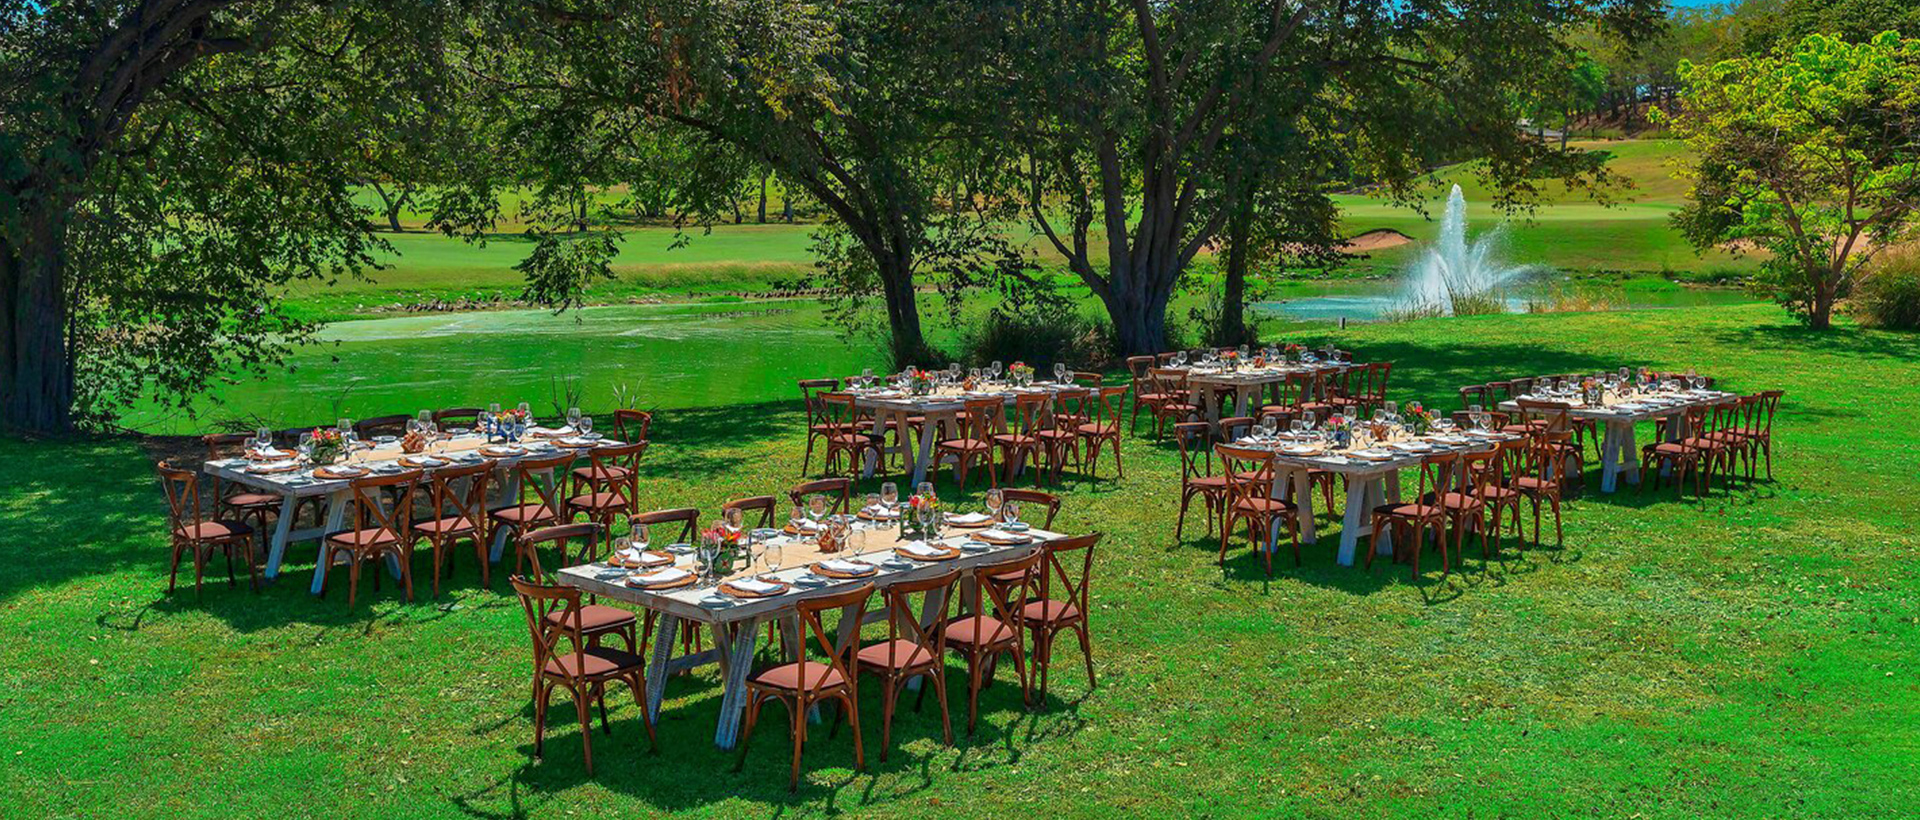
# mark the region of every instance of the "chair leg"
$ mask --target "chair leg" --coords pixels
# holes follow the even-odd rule
[[[930,686],[935,689],[942,720],[945,744],[950,747],[953,745],[953,736],[950,711],[948,702],[944,662],[935,671],[924,676],[922,687],[922,698],[926,689]]]
[[[546,720],[554,683],[539,680],[535,680],[535,705],[534,728],[535,732],[533,756],[537,759],[542,757],[543,751],[543,741],[546,724]]]
[[[855,771],[865,771],[864,759],[863,734],[860,728],[857,693],[849,690],[843,698],[846,705],[846,718],[853,734],[853,742],[855,754]]]
[[[790,777],[790,792],[797,791],[798,780],[807,724],[806,714],[807,710],[803,699],[796,698],[794,702],[788,704],[792,726],[792,757]]]
[[[577,689],[570,689],[575,703],[577,716],[579,720],[586,774],[592,776],[591,731],[591,721],[589,709],[587,692]]]

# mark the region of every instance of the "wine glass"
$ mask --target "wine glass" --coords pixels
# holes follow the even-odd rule
[[[1057,362],[1053,365],[1053,370],[1055,377],[1055,382],[1063,384],[1067,382],[1067,374],[1069,371],[1067,365],[1063,363]]]
[[[936,512],[932,505],[923,505],[914,509],[914,514],[921,526],[922,532],[931,534]]]
[[[881,505],[880,495],[877,493],[869,493],[865,495],[862,509],[871,512],[885,510]]]
[[[639,552],[644,552],[648,549],[650,542],[650,532],[648,526],[643,522],[636,520],[632,520],[629,541],[632,547]]]
[[[1261,437],[1268,439],[1272,439],[1278,432],[1278,418],[1272,415],[1262,416],[1260,423]]]
[[[727,507],[723,512],[723,524],[729,531],[737,533],[743,530],[744,518],[744,510],[739,507]]]
[[[804,501],[796,500],[793,504],[789,519],[790,527],[796,532],[804,531],[802,526],[806,519],[806,510]]]
[[[696,571],[702,587],[711,586],[717,579],[713,577],[714,563],[718,553],[718,545],[716,539],[702,538],[694,554]]]
[[[1002,361],[995,360],[989,364],[990,379],[998,380],[1004,369]]]
[[[806,514],[808,518],[814,525],[814,531],[818,531],[821,520],[825,517],[829,508],[827,497],[823,494],[816,493],[808,496],[806,500],[807,504]]]
[[[897,483],[892,482],[883,482],[880,492],[881,500],[887,511],[891,512],[897,504],[899,499]]]
[[[985,504],[991,516],[998,517],[1004,505],[1005,500],[1003,491],[996,487],[988,490],[985,496]]]
[[[761,550],[762,560],[769,575],[777,573],[781,568],[784,562],[783,547],[782,542],[775,540],[764,541]]]
[[[566,417],[569,427],[577,426],[582,416],[581,408],[575,407],[569,407],[566,411]]]
[[[920,496],[930,498],[935,496],[934,485],[929,481],[923,481],[916,486],[915,493]]]
[[[1010,500],[1005,502],[1002,508],[1002,520],[1007,524],[1014,524],[1018,523],[1020,515],[1020,502]]]
[[[310,461],[313,449],[314,433],[310,431],[300,434],[297,444],[300,455],[304,461]]]
[[[583,415],[576,420],[575,424],[578,435],[584,438],[591,434],[593,427],[593,421],[592,417]]]
[[[256,428],[253,446],[256,451],[264,453],[272,450],[272,433],[270,429],[265,427]]]

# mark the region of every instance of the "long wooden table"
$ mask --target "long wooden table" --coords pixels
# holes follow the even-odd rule
[[[277,523],[269,544],[264,577],[276,579],[289,543],[324,538],[325,534],[343,529],[351,480],[315,478],[311,465],[290,473],[258,474],[247,471],[251,462],[245,458],[208,461],[203,466],[204,473],[282,498]],[[501,503],[518,498],[520,490],[517,471],[510,469],[526,456],[553,456],[561,450],[549,441],[525,440],[519,444],[529,452],[522,456],[484,457],[477,452],[490,444],[483,435],[465,434],[444,439],[431,454],[450,458],[449,467],[470,466],[484,460],[493,460],[498,469],[493,501]],[[397,442],[355,452],[354,463],[393,473],[405,468],[397,463],[404,454]],[[311,497],[325,500],[324,519],[319,527],[293,529],[298,503]],[[322,544],[309,591],[318,595],[328,567]],[[499,561],[507,534],[502,530],[491,545],[491,561]],[[621,442],[601,438],[596,446],[618,446]],[[398,574],[397,560],[389,558],[390,570]],[[584,459],[586,448],[574,448]],[[549,483],[555,479],[549,472],[544,478]]]
[[[717,663],[725,685],[713,742],[726,750],[737,744],[760,624],[777,621],[786,632],[788,653],[804,651],[797,630],[797,604],[804,599],[845,590],[868,582],[882,588],[898,582],[934,577],[954,569],[968,570],[983,565],[1022,557],[1062,534],[1035,529],[1027,531],[1033,539],[1029,544],[996,546],[934,563],[901,558],[895,567],[883,562],[899,543],[893,525],[858,525],[847,548],[829,558],[864,558],[881,566],[878,574],[853,580],[826,579],[825,584],[804,588],[794,584],[789,592],[769,598],[733,599],[718,594],[715,588],[690,587],[657,591],[630,587],[624,580],[629,571],[600,562],[565,568],[557,574],[560,582],[609,599],[624,601],[659,613],[648,665],[646,703],[649,715],[658,716],[666,679],[681,670]],[[810,565],[822,557],[813,546],[800,539],[789,539],[783,546],[783,569],[776,573],[751,573],[753,577],[772,578],[790,583],[810,573]],[[712,649],[675,658],[679,630],[683,628],[707,628],[713,640]],[[924,626],[946,608],[946,599],[929,595],[922,616]],[[953,529],[936,543],[956,546],[968,540],[966,530]],[[867,606],[868,623],[887,617],[876,596]],[[851,619],[842,617],[838,645],[847,646]],[[693,555],[679,555],[674,565],[692,571]]]
[[[1284,498],[1284,489],[1291,479],[1303,545],[1315,543],[1317,535],[1308,470],[1313,467],[1345,476],[1347,491],[1340,543],[1337,554],[1338,563],[1350,566],[1355,562],[1358,539],[1364,535],[1371,538],[1376,554],[1392,554],[1391,532],[1373,532],[1371,511],[1378,505],[1401,502],[1399,471],[1418,466],[1424,456],[1449,452],[1482,452],[1493,449],[1498,442],[1518,437],[1501,434],[1477,434],[1440,440],[1430,437],[1421,438],[1433,449],[1424,451],[1392,450],[1392,458],[1373,460],[1351,456],[1337,450],[1313,456],[1287,454],[1283,448],[1291,442],[1283,437],[1270,441],[1240,440],[1234,446],[1263,448],[1275,452],[1275,478],[1271,493],[1273,498]],[[1277,550],[1279,531],[1277,525],[1269,532],[1269,550]],[[1404,437],[1394,444],[1412,440]]]
[[[1602,404],[1590,405],[1579,399],[1539,398],[1544,401],[1559,401],[1569,404],[1569,417],[1594,420],[1602,429],[1602,492],[1611,493],[1616,490],[1619,476],[1624,473],[1629,484],[1638,484],[1641,479],[1635,432],[1636,423],[1668,418],[1664,429],[1666,441],[1676,441],[1688,436],[1686,412],[1693,407],[1721,404],[1735,400],[1735,394],[1714,390],[1643,393],[1629,398],[1610,392],[1603,393]],[[1502,412],[1519,413],[1518,400],[1509,400],[1497,405]]]
[[[896,390],[850,390],[857,407],[871,410],[874,417],[872,431],[882,442],[889,426],[900,431],[898,444],[884,452],[908,454],[911,446],[906,440],[909,417],[920,416],[923,420],[916,431],[919,443],[913,461],[912,486],[923,482],[932,466],[935,432],[943,422],[951,429],[957,429],[957,421],[968,399],[997,398],[1011,407],[1019,394],[1042,394],[1051,396],[1063,390],[1085,387],[1072,383],[1036,382],[1030,386],[1017,388],[1002,386],[969,392],[945,388],[923,396],[911,396]],[[870,477],[878,471],[879,456],[869,453],[863,466],[863,477]],[[997,421],[1000,433],[1007,432],[1004,414]]]
[[[1192,365],[1179,369],[1186,369],[1189,388],[1198,394],[1208,423],[1217,428],[1220,418],[1220,396],[1231,395],[1233,399],[1232,417],[1254,417],[1260,407],[1260,398],[1268,386],[1283,383],[1291,376],[1306,375],[1313,378],[1308,389],[1317,390],[1324,387],[1323,378],[1367,366],[1348,363],[1309,364],[1270,364],[1244,367],[1230,371],[1223,368]],[[1326,397],[1317,394],[1307,398],[1318,400]]]

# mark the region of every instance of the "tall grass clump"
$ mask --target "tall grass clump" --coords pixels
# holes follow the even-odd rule
[[[1059,361],[1078,368],[1100,368],[1112,365],[1114,345],[1108,324],[1103,320],[1072,311],[1011,311],[991,310],[974,323],[959,328],[958,346],[961,359],[969,365],[978,366],[994,361],[1006,363],[1022,361],[1044,371]]]
[[[1856,290],[1852,313],[1865,325],[1893,329],[1920,329],[1920,248],[1909,247],[1889,253],[1883,257]]]

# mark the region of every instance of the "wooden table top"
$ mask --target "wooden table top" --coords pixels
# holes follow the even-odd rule
[[[298,496],[321,495],[345,490],[351,479],[326,479],[313,477],[311,464],[287,473],[260,474],[249,472],[247,468],[251,462],[245,458],[207,461],[202,468],[207,473],[270,492]],[[490,459],[501,467],[511,466],[528,457],[547,457],[557,455],[564,450],[572,450],[584,458],[593,447],[559,447],[549,439],[524,438],[517,446],[527,451],[521,455],[501,456],[484,455],[478,451],[490,446],[516,446],[489,443],[484,435],[469,433],[446,438],[434,449],[440,452],[416,454],[440,456],[449,461],[448,467],[470,466]],[[430,474],[433,469],[404,467],[397,462],[404,454],[398,441],[355,452],[354,462],[390,474],[409,469],[422,469]],[[618,446],[623,442],[602,438],[595,442],[594,447]]]

